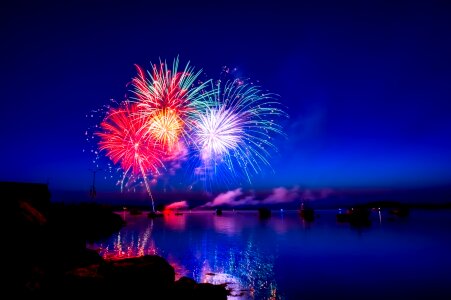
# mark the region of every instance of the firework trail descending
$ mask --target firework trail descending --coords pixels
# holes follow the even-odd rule
[[[189,67],[189,62],[182,71],[178,71],[179,62],[177,57],[173,62],[172,69],[168,69],[167,63],[160,62],[159,66],[153,65],[152,70],[147,72],[148,77],[146,77],[146,73],[137,65],[138,76],[132,79],[133,92],[137,101],[140,114],[148,117],[148,122],[146,127],[149,135],[162,144],[166,149],[171,150],[179,141],[182,136],[186,138],[186,132],[190,125],[191,115],[199,111],[204,110],[208,103],[206,103],[208,93],[205,88],[208,82],[202,83],[195,85],[202,71],[195,72],[193,67]]]
[[[147,123],[147,117],[139,115],[137,105],[124,100],[119,108],[110,110],[100,126],[103,131],[96,134],[100,137],[99,147],[100,151],[105,150],[107,155],[115,165],[119,163],[124,172],[120,187],[122,187],[127,176],[130,176],[130,180],[142,176],[147,191],[152,201],[152,208],[155,212],[154,203],[147,176],[154,174],[160,174],[160,169],[164,167],[160,158],[162,154],[162,150],[159,144],[147,135],[147,131],[143,129]]]
[[[282,134],[281,127],[274,119],[286,115],[274,94],[265,93],[258,87],[237,79],[227,82],[222,86],[220,82],[213,88],[213,92],[208,96],[213,104],[204,111],[194,114],[192,133],[193,140],[198,151],[204,172],[215,176],[219,174],[237,176],[240,172],[251,184],[251,175],[261,171],[263,165],[269,166],[270,150],[277,149],[271,141],[272,134]]]

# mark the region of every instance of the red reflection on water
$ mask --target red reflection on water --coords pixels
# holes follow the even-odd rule
[[[158,250],[151,236],[153,226],[149,226],[147,230],[136,239],[123,238],[119,232],[114,238],[113,245],[112,247],[105,247],[101,244],[97,245],[90,245],[89,247],[97,250],[102,257],[106,260],[118,260],[128,258],[139,257],[147,255],[158,255]],[[166,259],[170,265],[174,268],[176,280],[189,274],[188,270],[176,260],[173,256],[169,255]]]
[[[123,244],[119,233],[113,244],[113,247],[103,247],[103,245],[99,245],[98,249],[103,258],[109,260],[115,260],[134,257],[138,257],[146,255],[157,255],[157,249],[155,246],[154,242],[150,237],[145,234],[137,240]]]
[[[169,228],[173,230],[180,231],[185,231],[186,229],[186,216],[179,212],[175,212],[171,210],[165,210],[164,213],[164,219],[165,225]]]

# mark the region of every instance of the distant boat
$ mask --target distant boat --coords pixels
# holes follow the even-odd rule
[[[301,207],[299,211],[300,216],[306,221],[310,222],[314,220],[315,214],[313,209],[309,207],[307,207],[302,201],[301,206]]]
[[[344,213],[342,209],[339,209],[337,214],[336,217],[337,221],[340,222],[348,222],[349,220],[349,214],[346,210]]]
[[[154,211],[156,212],[151,211],[150,213],[149,211],[148,218],[152,218],[163,217],[164,215],[163,213],[159,211]]]
[[[222,213],[222,209],[218,208],[216,210],[216,214],[217,216],[221,216],[223,212]]]
[[[258,210],[259,214],[259,218],[262,219],[267,219],[271,217],[271,211],[267,208],[259,208]]]
[[[398,207],[392,208],[389,212],[394,215],[401,217],[405,217],[409,215],[410,213],[410,211],[408,207],[406,206],[400,206]]]
[[[354,208],[348,209],[344,211],[340,209],[336,216],[337,221],[340,222],[348,222],[352,225],[359,226],[366,226],[371,224],[370,219],[369,220],[370,213],[369,209],[362,207],[356,207],[358,208]]]

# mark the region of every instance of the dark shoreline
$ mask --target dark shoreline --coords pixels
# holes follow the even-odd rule
[[[451,209],[451,202],[447,203],[439,203],[435,204],[423,203],[405,203],[394,201],[375,201],[377,202],[359,203],[342,205],[326,206],[318,206],[312,203],[312,208],[320,210],[331,210],[356,207],[376,208],[387,209],[397,207],[405,207],[411,209],[438,210],[447,210]],[[135,210],[143,212],[149,212],[151,208],[145,205],[135,205],[132,204],[128,205],[109,205],[114,212],[124,212],[124,206],[126,211]],[[221,211],[233,211],[237,212],[242,211],[258,211],[258,207],[240,207],[222,206]],[[208,209],[188,209],[180,210],[183,212],[208,212],[215,213],[217,209],[213,208]],[[294,211],[300,208],[290,208],[286,209],[277,207],[275,208],[270,208],[270,210],[279,211],[277,210],[283,209],[287,211]]]
[[[124,295],[133,296],[151,295],[153,299],[226,299],[229,292],[224,285],[215,285],[204,283],[198,283],[192,279],[183,277],[176,281],[174,269],[163,257],[153,255],[117,260],[105,260],[97,252],[86,248],[86,243],[107,237],[121,229],[125,223],[112,207],[93,203],[83,203],[77,204],[51,203],[47,185],[19,183],[7,184],[1,183],[1,195],[8,208],[7,223],[14,231],[10,239],[11,244],[5,257],[12,263],[8,270],[7,288],[16,296],[33,297],[58,297],[62,296],[99,297]]]

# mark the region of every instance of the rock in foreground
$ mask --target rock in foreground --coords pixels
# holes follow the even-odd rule
[[[61,288],[51,289],[59,294],[67,294],[81,296],[86,295],[102,297],[109,296],[115,297],[119,295],[134,296],[140,296],[150,294],[149,299],[193,299],[200,300],[204,299],[215,300],[226,300],[229,293],[224,285],[216,285],[205,283],[198,283],[192,279],[184,277],[175,282],[175,273],[173,267],[168,264],[166,260],[158,256],[148,255],[146,256],[106,262],[76,269],[66,274],[64,282]]]
[[[120,229],[123,224],[123,220],[108,207],[92,204],[67,205],[50,203],[48,189],[45,185],[9,184],[2,184],[0,194],[7,203],[8,215],[7,224],[14,229],[14,234],[8,240],[11,246],[6,248],[6,258],[11,266],[4,271],[7,276],[5,294],[19,299],[26,298],[52,299],[77,298],[111,298],[138,296],[150,299],[199,299],[224,300],[227,296],[227,291],[224,286],[219,285],[199,284],[192,280],[185,285],[175,281],[175,273],[173,268],[164,258],[157,256],[147,256],[110,261],[106,261],[95,251],[86,249],[86,241],[93,241],[107,236]]]

